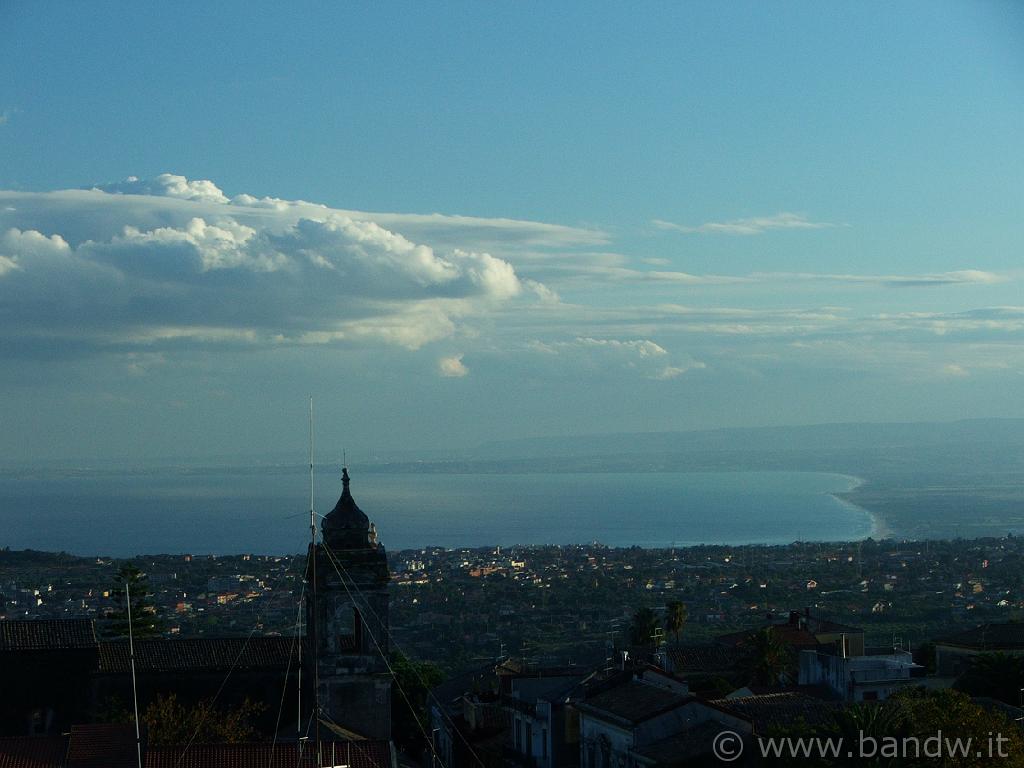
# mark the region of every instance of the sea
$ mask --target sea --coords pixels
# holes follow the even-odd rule
[[[833,495],[854,489],[862,481],[847,475],[807,472],[773,472],[450,474],[353,470],[352,490],[357,503],[376,525],[380,540],[389,550],[529,544],[577,544],[597,542],[610,546],[670,547],[703,544],[783,544],[798,541],[847,541],[864,539],[877,531],[871,513]],[[73,471],[0,475],[0,548],[63,551],[79,555],[124,557],[142,554],[288,554],[304,551],[309,535],[309,476],[297,468],[190,468],[139,471],[133,473]],[[314,509],[318,516],[331,511],[342,486],[335,473],[319,472],[314,477]]]

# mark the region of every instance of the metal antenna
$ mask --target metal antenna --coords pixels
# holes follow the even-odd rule
[[[315,523],[314,500],[314,467],[313,450],[314,446],[313,437],[313,399],[310,395],[309,402],[309,469],[310,511],[310,524],[311,538],[315,541]]]
[[[130,663],[131,667],[135,721],[136,742],[138,761],[138,768],[142,768],[141,743],[136,676],[134,652],[132,619],[130,589],[128,576],[126,576],[124,581],[126,596],[128,623]]]
[[[309,571],[311,576],[312,600],[313,609],[306,627],[313,640],[313,685],[314,689],[313,714],[316,721],[314,725],[316,762],[320,764],[320,719],[319,696],[319,655],[318,651],[319,639],[317,591],[316,563],[317,561],[315,511],[314,504],[314,466],[313,449],[314,445],[313,432],[313,398],[310,394],[309,403],[309,450],[310,472],[310,551]]]

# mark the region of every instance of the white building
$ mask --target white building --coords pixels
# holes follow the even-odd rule
[[[811,650],[804,650],[799,654],[799,685],[824,685],[843,700],[852,702],[885,700],[901,688],[918,684],[925,671],[923,667],[913,662],[911,654],[903,651],[882,655],[842,656]]]

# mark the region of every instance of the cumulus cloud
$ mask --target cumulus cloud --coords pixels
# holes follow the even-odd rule
[[[811,221],[804,215],[786,212],[781,212],[775,215],[731,220],[722,222],[707,222],[693,227],[659,219],[652,220],[652,224],[659,229],[690,234],[758,235],[773,230],[801,230],[831,228],[839,225],[833,223]]]
[[[229,198],[210,180],[188,180],[185,176],[163,173],[151,179],[140,179],[132,175],[123,181],[96,186],[97,190],[109,193],[157,196],[163,196],[193,201],[227,203]]]
[[[469,369],[462,363],[463,353],[440,358],[438,362],[438,369],[441,376],[448,378],[460,378],[465,376],[469,373]]]
[[[567,340],[531,340],[525,347],[530,351],[557,360],[573,369],[607,373],[615,371],[626,372],[649,379],[663,381],[673,379],[691,370],[705,368],[705,363],[686,357],[677,359],[661,345],[649,339],[622,339],[582,336]]]
[[[523,283],[508,260],[470,247],[444,248],[417,241],[374,220],[306,203],[241,197],[229,199],[214,183],[165,174],[150,180],[133,179],[89,190],[48,193],[0,193],[0,244],[0,344],[10,348],[49,338],[76,344],[81,350],[193,343],[273,346],[282,344],[383,343],[414,349],[456,333],[466,323],[524,295],[534,301],[557,303],[557,295],[538,280]],[[515,244],[530,222],[507,222]],[[486,219],[478,227],[498,226]]]
[[[656,380],[666,381],[677,378],[690,370],[701,369],[706,368],[706,364],[699,361],[694,361],[689,364],[684,366],[675,365],[671,366],[666,366],[656,373],[652,378]]]

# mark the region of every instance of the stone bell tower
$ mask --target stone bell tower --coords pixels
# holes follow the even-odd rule
[[[389,607],[388,592],[389,574],[384,547],[378,543],[375,528],[356,504],[351,494],[349,472],[344,467],[342,477],[343,491],[335,507],[321,522],[322,542],[314,547],[316,590],[316,601],[307,601],[307,625],[317,653],[318,701],[325,720],[369,738],[389,739],[391,735],[391,678],[384,660],[389,653]]]

